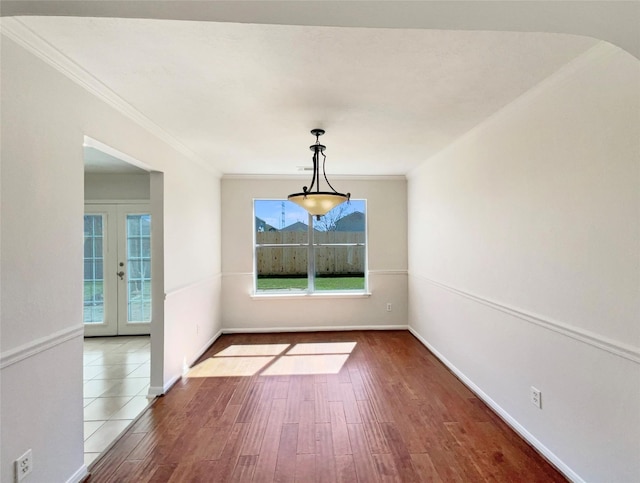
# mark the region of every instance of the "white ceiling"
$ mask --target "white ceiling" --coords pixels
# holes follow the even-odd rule
[[[125,161],[93,147],[83,146],[84,162],[84,169],[85,173],[96,174],[147,174],[148,172]]]
[[[149,19],[62,17],[20,17],[21,22],[220,172],[228,174],[299,174],[298,166],[310,165],[311,128],[322,127],[328,132],[321,140],[327,147],[327,173],[331,174],[374,175],[405,174],[597,43],[594,39],[563,34],[271,25]]]

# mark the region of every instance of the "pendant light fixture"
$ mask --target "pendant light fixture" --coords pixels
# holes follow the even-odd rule
[[[309,148],[313,153],[313,177],[310,187],[304,186],[302,193],[295,193],[288,196],[288,200],[293,202],[300,206],[319,219],[332,209],[344,202],[350,201],[350,193],[345,194],[339,193],[332,187],[327,178],[325,170],[326,157],[324,154],[325,146],[319,143],[319,136],[323,135],[325,131],[321,129],[313,129],[310,133],[316,137],[316,143]],[[322,171],[326,182],[328,186],[332,191],[320,191],[320,171],[319,173],[320,154],[323,158],[322,163]],[[316,189],[313,192],[314,184]]]

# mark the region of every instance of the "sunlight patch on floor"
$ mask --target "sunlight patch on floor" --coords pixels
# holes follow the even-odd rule
[[[325,343],[304,343],[296,344],[292,349],[287,352],[286,356],[293,355],[324,354],[350,354],[356,346],[356,342],[327,342]]]
[[[221,377],[250,376],[254,375],[273,360],[274,356],[266,357],[212,357],[198,364],[188,371],[186,377],[194,378],[197,377]]]
[[[280,354],[290,347],[290,344],[256,344],[254,345],[232,345],[213,356],[215,357],[238,356],[275,356]]]
[[[263,376],[296,375],[333,374],[339,373],[342,367],[348,358],[350,354],[324,354],[320,355],[314,355],[286,356],[280,358],[262,372]]]
[[[278,344],[244,344],[232,345],[191,368],[186,374],[187,378],[252,376],[258,374],[266,376],[331,374],[338,374],[356,346],[356,342],[328,342],[322,343]]]

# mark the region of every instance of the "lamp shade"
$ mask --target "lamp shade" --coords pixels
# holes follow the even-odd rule
[[[349,200],[348,196],[340,193],[328,192],[305,192],[288,195],[288,200],[295,203],[303,208],[312,215],[317,216],[322,216],[340,204]]]

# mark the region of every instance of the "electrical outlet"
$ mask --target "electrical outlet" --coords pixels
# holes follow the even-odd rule
[[[33,450],[29,449],[21,456],[15,461],[15,483],[22,481],[27,475],[31,473],[33,466],[33,462],[32,451]]]
[[[391,312],[392,310],[392,303],[387,303],[386,306],[386,310],[387,312]]]
[[[530,397],[531,403],[540,409],[542,409],[541,395],[541,391],[536,388],[532,386],[530,388]]]

